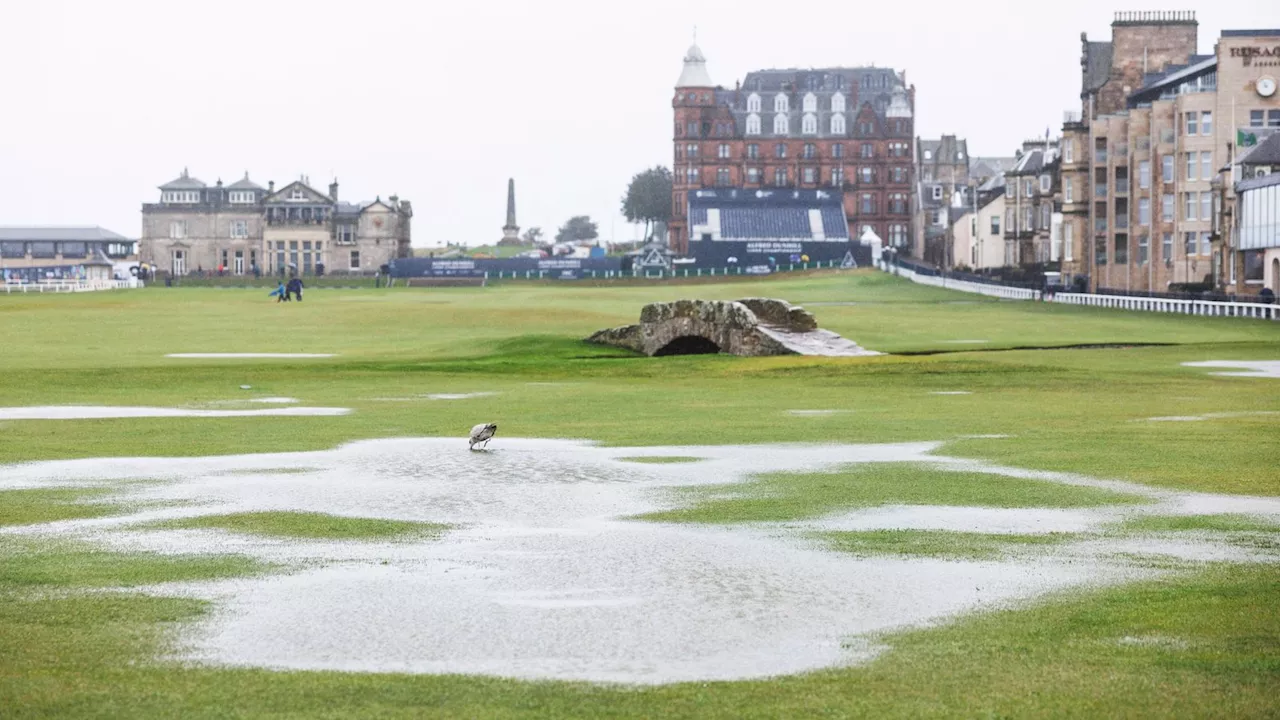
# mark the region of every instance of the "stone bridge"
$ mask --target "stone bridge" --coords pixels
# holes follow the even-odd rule
[[[622,347],[653,356],[693,354],[726,353],[741,356],[800,355],[827,356],[865,356],[882,354],[867,350],[831,331],[819,329],[812,314],[783,300],[764,298],[748,298],[734,301],[681,300],[667,303],[651,303],[642,309],[639,323],[600,331],[587,338],[587,342]]]

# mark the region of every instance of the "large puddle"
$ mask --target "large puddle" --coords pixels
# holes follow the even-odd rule
[[[149,591],[210,599],[216,611],[185,634],[180,659],[238,666],[378,672],[465,673],[522,678],[648,683],[756,678],[810,671],[864,661],[878,653],[877,634],[1033,599],[1053,591],[1128,581],[1164,572],[1135,554],[1202,560],[1277,559],[1200,538],[1088,539],[1002,560],[860,557],[830,552],[811,538],[812,531],[893,528],[960,530],[990,533],[1073,532],[1098,528],[1136,514],[1248,513],[1280,520],[1280,500],[1180,493],[1062,473],[1029,471],[934,455],[941,443],[822,446],[791,445],[604,448],[586,442],[498,438],[487,452],[469,452],[464,438],[362,441],[328,451],[199,458],[136,458],[59,461],[0,467],[0,489],[65,485],[111,487],[126,501],[163,503],[124,517],[66,521],[6,530],[12,533],[82,539],[115,548],[173,553],[239,553],[294,564],[289,571],[263,577],[166,585]],[[841,513],[807,522],[728,526],[660,524],[625,519],[630,515],[682,507],[681,487],[742,481],[759,472],[829,472],[849,463],[924,462],[938,467],[1121,490],[1149,497],[1149,504],[1088,510],[956,508],[896,506]],[[259,510],[286,510],[445,523],[455,527],[438,540],[360,543],[269,539],[214,530],[147,529],[140,521]],[[643,457],[701,459],[684,463],[635,462]]]

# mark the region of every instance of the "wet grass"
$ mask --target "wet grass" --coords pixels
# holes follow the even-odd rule
[[[211,528],[271,537],[306,539],[356,540],[396,540],[437,536],[447,529],[447,525],[431,523],[342,516],[320,513],[279,511],[207,515],[153,523],[148,526],[181,529],[202,529]]]
[[[1034,548],[1057,544],[1074,539],[1077,535],[1066,533],[1056,533],[1036,535],[992,534],[965,532],[921,530],[874,530],[870,531],[841,531],[814,533],[813,536],[829,549],[859,556],[896,556],[970,560],[996,560]]]
[[[102,517],[118,513],[122,509],[117,505],[96,500],[107,494],[100,489],[69,488],[41,489],[0,490],[0,526],[27,525],[74,519],[82,519]]]
[[[0,540],[0,597],[11,597],[15,591],[53,588],[72,589],[134,587],[170,582],[209,580],[259,573],[271,569],[271,565],[238,555],[166,555],[99,550],[78,543],[45,541],[11,537]]]
[[[556,718],[999,717],[1265,717],[1275,715],[1280,689],[1280,609],[1274,601],[1280,589],[1280,567],[1232,565],[1112,589],[1066,595],[1017,610],[979,614],[950,625],[885,636],[889,649],[873,662],[860,666],[763,681],[702,683],[632,688],[461,677],[200,668],[153,660],[175,646],[175,632],[210,609],[200,601],[112,592],[77,595],[15,593],[11,576],[0,574],[0,703],[6,717],[199,718],[243,717],[392,718]],[[135,576],[156,582],[180,577],[183,559],[144,571],[124,566],[151,562],[133,555],[119,558],[110,574],[73,575],[83,587],[126,585]],[[74,549],[47,556],[55,567],[83,567]],[[1138,642],[1133,639],[1170,638],[1168,642]]]
[[[1280,524],[1242,515],[1196,515],[1194,516],[1149,516],[1133,518],[1117,525],[1117,529],[1124,531],[1146,532],[1204,531],[1231,532],[1265,532],[1280,533]]]
[[[689,501],[688,507],[640,515],[639,519],[661,522],[727,523],[768,522],[816,518],[839,510],[893,504],[1000,507],[1086,507],[1145,502],[1142,497],[1093,488],[979,473],[949,471],[912,463],[868,463],[849,466],[840,472],[795,474],[789,473],[766,474],[747,484],[686,488],[675,491]]]

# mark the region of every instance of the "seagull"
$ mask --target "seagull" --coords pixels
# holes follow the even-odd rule
[[[470,431],[469,444],[469,449],[474,450],[474,446],[483,442],[482,449],[487,446],[487,442],[495,435],[497,428],[497,423],[476,424]]]

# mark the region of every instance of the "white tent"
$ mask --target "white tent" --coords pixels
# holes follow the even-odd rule
[[[883,245],[882,239],[869,227],[863,229],[863,231],[859,239],[861,245],[870,247],[872,263],[877,266],[881,261],[881,256]]]

